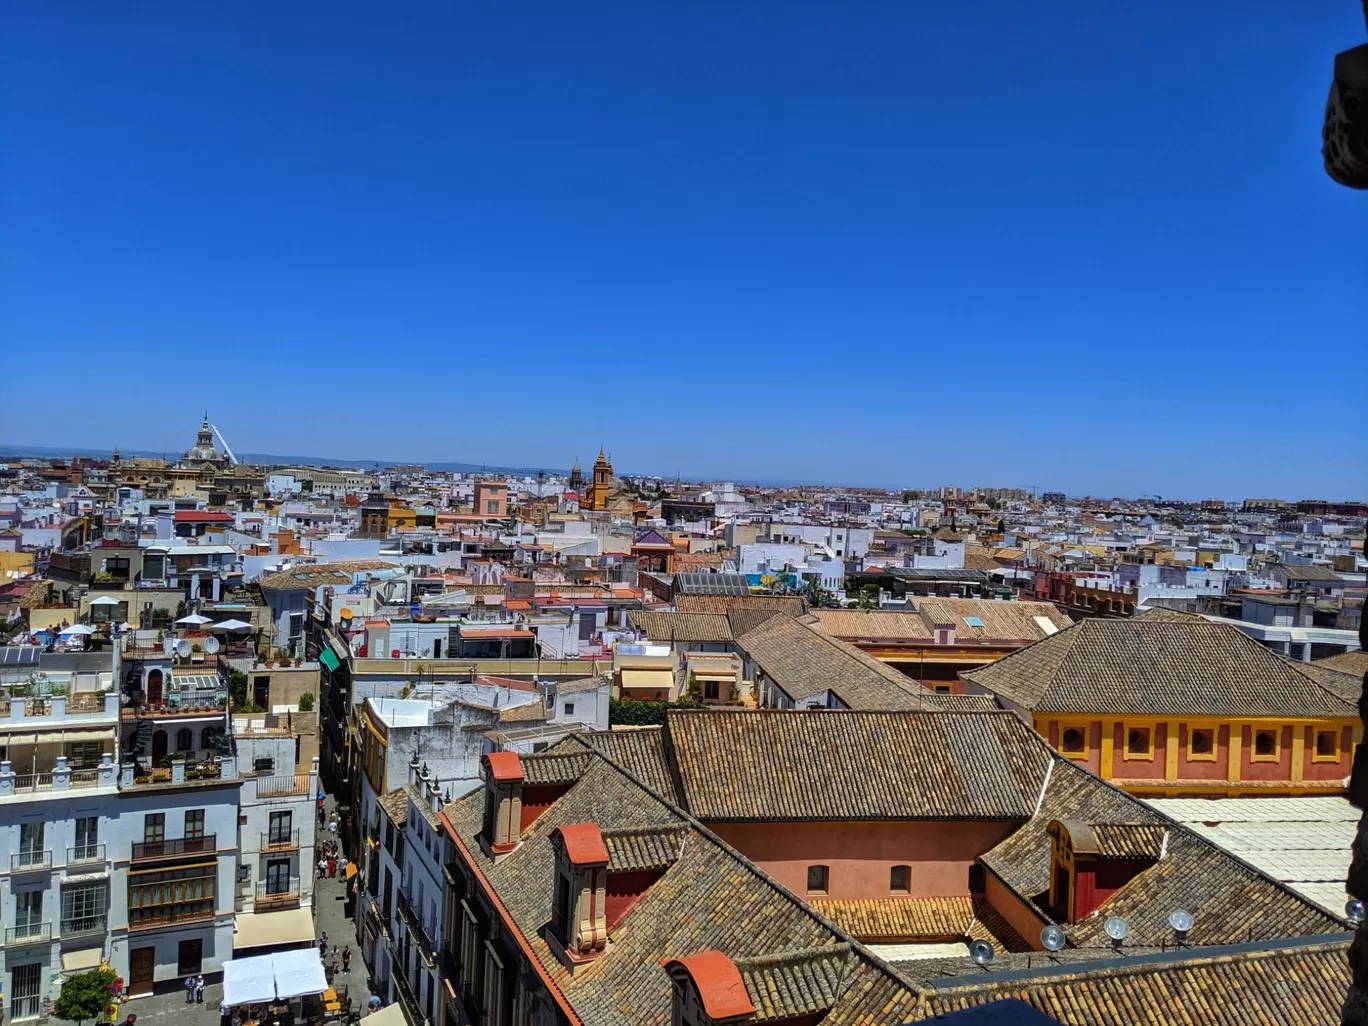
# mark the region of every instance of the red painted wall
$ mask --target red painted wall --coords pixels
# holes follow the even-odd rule
[[[645,870],[632,872],[609,873],[606,882],[605,905],[605,917],[607,929],[611,930],[641,898],[653,883],[660,879],[665,870]]]
[[[1075,922],[1082,919],[1100,907],[1118,890],[1142,871],[1154,864],[1151,860],[1135,859],[1102,859],[1097,861],[1079,862],[1075,872]]]
[[[890,896],[890,872],[892,865],[911,865],[911,896],[956,896],[969,894],[968,872],[977,857],[998,844],[1021,825],[1016,822],[957,821],[953,822],[902,821],[898,822],[824,822],[708,823],[712,830],[800,896],[807,894],[807,868],[814,863],[829,866],[827,897],[835,899],[881,898]]]
[[[1327,781],[1338,781],[1350,775],[1352,766],[1353,728],[1345,725],[1340,732],[1340,757],[1338,762],[1313,762],[1316,728],[1309,726],[1302,728],[1305,732],[1305,748],[1303,758],[1303,776],[1304,780]]]
[[[569,785],[526,785],[522,788],[520,829],[525,830],[549,807],[569,790]]]
[[[1241,779],[1252,780],[1290,780],[1291,772],[1291,754],[1292,728],[1288,726],[1281,729],[1281,735],[1279,757],[1276,762],[1255,762],[1251,760],[1253,739],[1253,732],[1250,726],[1241,726],[1241,733],[1243,744],[1241,755]]]
[[[1214,747],[1216,760],[1188,760],[1188,727],[1183,723],[1179,728],[1179,748],[1178,777],[1182,779],[1205,780],[1224,780],[1228,779],[1229,739],[1229,726],[1217,727]]]
[[[1040,940],[1040,933],[1046,923],[1032,907],[1027,905],[1011,891],[992,873],[985,873],[985,891],[984,896],[988,901],[1016,931],[1032,950],[1044,950]]]
[[[1126,742],[1129,729],[1125,723],[1116,723],[1114,727],[1113,742],[1114,746],[1113,769],[1114,776],[1123,779],[1163,779],[1166,771],[1166,724],[1160,723],[1153,728],[1153,750],[1149,759],[1126,759]]]

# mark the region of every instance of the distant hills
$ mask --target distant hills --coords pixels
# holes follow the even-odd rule
[[[343,467],[367,470],[399,464],[414,464],[412,460],[351,460],[326,457],[287,455],[234,451],[241,463],[272,466],[307,465],[321,467]],[[40,446],[0,445],[0,459],[35,458],[42,459],[82,457],[109,459],[110,449]],[[454,462],[426,462],[420,464],[432,471],[462,473],[489,472],[516,475],[534,475],[540,471],[553,475],[568,476],[569,469],[546,467],[514,467]],[[179,459],[180,451],[121,450],[121,456],[129,459],[134,457]]]

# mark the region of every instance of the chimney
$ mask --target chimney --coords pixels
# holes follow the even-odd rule
[[[681,1026],[712,1026],[753,1021],[756,1011],[737,966],[724,954],[716,950],[707,950],[683,958],[667,960],[661,964],[670,977],[672,985],[672,1022]]]
[[[575,968],[593,959],[604,950],[607,937],[606,914],[606,882],[609,857],[600,830],[594,823],[558,826],[550,836],[556,854],[551,935],[559,944],[562,960],[573,973]]]
[[[524,777],[519,756],[514,752],[497,752],[487,754],[481,759],[485,788],[485,800],[482,838],[493,858],[515,849],[520,841],[521,827],[521,802]]]

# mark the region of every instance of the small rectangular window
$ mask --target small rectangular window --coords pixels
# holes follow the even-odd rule
[[[1071,756],[1085,756],[1087,752],[1087,737],[1085,728],[1078,726],[1063,727],[1060,733],[1060,744],[1059,749],[1063,754]]]
[[[1280,740],[1281,730],[1277,728],[1254,729],[1251,747],[1251,761],[1276,762],[1280,757]]]
[[[164,813],[145,814],[144,825],[144,843],[160,843],[165,838],[165,817]]]
[[[1315,743],[1313,751],[1313,758],[1317,761],[1338,761],[1340,757],[1340,749],[1339,742],[1340,730],[1318,730],[1315,734]]]
[[[898,893],[907,893],[910,888],[910,867],[906,865],[897,865],[890,868],[890,891]]]
[[[565,715],[574,715],[575,707],[574,703],[568,702],[564,704],[564,711]]]
[[[829,868],[824,865],[813,865],[808,867],[807,876],[807,892],[812,893],[826,893],[828,889]]]
[[[1149,759],[1153,756],[1152,735],[1152,728],[1145,726],[1128,726],[1126,730],[1126,741],[1124,759]]]
[[[204,837],[205,811],[201,810],[186,810],[184,821],[184,837],[188,839],[198,839]]]

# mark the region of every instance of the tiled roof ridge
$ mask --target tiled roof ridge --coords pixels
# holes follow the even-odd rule
[[[1250,943],[1221,945],[1195,945],[1142,955],[1117,957],[1115,953],[1103,948],[1095,949],[1104,956],[1092,961],[1060,963],[1055,972],[1048,966],[1037,969],[1009,971],[994,979],[986,979],[981,974],[950,978],[937,986],[922,980],[918,998],[927,999],[958,990],[984,990],[1015,989],[1026,983],[1037,985],[1078,979],[1099,971],[1103,963],[1108,974],[1125,976],[1191,964],[1211,966],[1280,957],[1292,954],[1313,954],[1331,951],[1347,944],[1354,936],[1352,931],[1330,934],[1304,935]]]
[[[732,960],[738,969],[742,971],[797,964],[806,961],[848,954],[852,952],[852,945],[848,942],[842,941],[831,945],[807,948],[792,949],[762,955],[745,957]]]
[[[819,913],[778,880],[768,874],[744,854],[732,847],[728,843],[672,800],[658,793],[600,750],[587,746],[592,757],[600,760],[614,771],[653,798],[682,821],[679,825],[720,849],[743,869],[767,886],[842,942],[849,943],[852,951],[883,973],[890,981],[905,988],[915,996],[919,993],[918,987],[899,973],[886,961],[849,934],[834,922]],[[842,981],[849,982],[850,973]]]
[[[601,830],[601,834],[605,839],[619,837],[656,836],[662,836],[682,833],[687,830],[687,824],[642,824],[630,826],[610,828]]]

